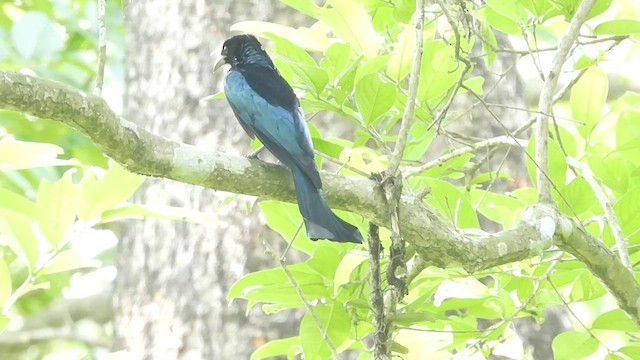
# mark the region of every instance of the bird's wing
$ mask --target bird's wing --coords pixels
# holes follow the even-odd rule
[[[277,105],[272,104],[251,87],[242,73],[233,70],[228,73],[225,82],[225,94],[236,116],[247,133],[256,135],[263,144],[281,161],[288,166],[298,166],[312,181],[317,187],[321,187],[320,176],[314,161],[314,154],[310,135],[301,109],[296,101],[296,108],[289,110]]]

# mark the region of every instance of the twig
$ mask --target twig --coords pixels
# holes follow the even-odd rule
[[[569,27],[560,40],[557,51],[554,57],[552,67],[546,76],[539,98],[539,108],[542,114],[551,114],[553,95],[558,81],[559,75],[568,53],[575,42],[580,29],[593,5],[595,4],[595,0],[584,0],[580,4],[569,25]],[[550,181],[546,175],[549,167],[548,160],[548,139],[549,117],[545,115],[540,115],[537,120],[536,137],[536,147],[535,156],[538,167],[536,175],[538,190],[538,202],[546,204],[551,204],[553,200],[551,196],[550,185]]]
[[[527,139],[518,139],[507,136],[500,136],[493,138],[478,142],[469,146],[458,148],[434,160],[428,162],[418,167],[415,167],[404,171],[404,176],[409,177],[427,170],[444,164],[446,161],[464,154],[473,152],[478,150],[500,146],[517,146],[522,148],[526,148],[528,141]]]
[[[591,170],[581,162],[571,157],[567,157],[567,164],[573,168],[576,173],[582,177],[588,183],[601,206],[604,212],[604,215],[614,237],[621,261],[629,270],[633,269],[631,263],[627,249],[627,243],[616,215],[606,195],[595,178]]]
[[[397,173],[407,141],[409,131],[413,121],[415,106],[415,102],[417,94],[422,58],[423,50],[423,21],[424,15],[423,11],[424,5],[424,0],[416,0],[416,12],[415,27],[416,31],[414,56],[409,81],[409,91],[397,140],[396,144],[394,148],[388,169],[388,173],[391,177]]]
[[[456,95],[461,87],[464,80],[472,68],[470,60],[461,56],[460,34],[454,20],[442,0],[435,0],[438,4],[450,25],[454,33],[455,40],[454,51],[456,60],[460,61],[465,65],[459,77],[446,104],[442,108],[434,120],[432,124],[437,124],[439,130],[440,123],[446,115]]]
[[[96,78],[96,82],[94,90],[94,94],[101,95],[104,80],[104,76],[106,57],[106,24],[105,19],[106,7],[105,0],[98,0],[98,12],[99,34],[98,64],[98,68]]]
[[[389,348],[387,343],[388,339],[388,330],[385,318],[385,310],[384,299],[381,285],[380,262],[380,258],[382,250],[382,246],[379,237],[379,227],[373,223],[369,223],[368,243],[369,249],[369,267],[371,276],[370,280],[371,286],[370,300],[372,308],[373,318],[373,323],[375,328],[373,336],[374,346],[374,355],[376,360],[385,360],[390,359],[390,355]]]

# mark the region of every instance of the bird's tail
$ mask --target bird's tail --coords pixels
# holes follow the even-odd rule
[[[362,236],[356,227],[344,221],[332,212],[322,195],[321,190],[315,187],[313,183],[297,166],[293,166],[292,169],[297,199],[300,211],[304,219],[307,235],[311,240],[326,239],[338,242],[350,242],[359,243],[363,242]]]

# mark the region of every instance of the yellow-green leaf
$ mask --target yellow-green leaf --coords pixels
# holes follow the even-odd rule
[[[11,275],[8,267],[6,263],[2,257],[0,257],[0,309],[4,305],[5,301],[10,297],[12,290],[12,286]]]
[[[414,54],[415,44],[416,30],[414,26],[409,24],[403,26],[404,30],[399,34],[397,42],[395,43],[391,58],[389,60],[387,68],[387,74],[393,79],[399,82],[409,73]]]
[[[42,232],[53,247],[56,248],[60,245],[68,231],[75,221],[78,205],[80,191],[78,186],[73,183],[72,175],[75,170],[71,169],[65,173],[61,179],[53,183],[46,180],[42,180],[39,187],[36,202],[35,215]]]
[[[394,104],[396,95],[396,88],[394,84],[382,82],[377,73],[372,73],[362,78],[356,85],[356,92],[354,96],[358,109],[364,121],[369,124],[375,121],[387,113]]]
[[[587,126],[578,127],[580,134],[586,138],[591,132],[601,117],[603,109],[608,93],[608,79],[606,73],[600,68],[595,66],[588,69],[572,88],[571,92],[570,101],[573,119],[582,123]]]
[[[60,160],[56,157],[64,152],[58,145],[32,142],[10,141],[5,142],[0,142],[0,171],[25,169],[46,166],[55,166],[68,164],[68,160]]]
[[[318,19],[328,26],[334,34],[353,45],[353,49],[358,55],[363,54],[367,60],[377,56],[383,42],[382,36],[375,31],[373,27],[371,17],[361,3],[354,1],[334,0],[328,2],[332,6],[329,8],[324,8],[319,12]]]
[[[640,21],[636,20],[626,19],[615,20],[607,21],[603,22],[596,26],[594,30],[594,34],[599,35],[625,35],[640,34]]]
[[[75,270],[83,268],[97,268],[101,266],[101,262],[98,260],[85,257],[73,250],[64,250],[55,256],[49,264],[43,268],[41,274],[50,274]]]

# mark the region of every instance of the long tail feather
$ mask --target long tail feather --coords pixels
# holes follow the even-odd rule
[[[321,192],[305,174],[294,165],[292,169],[299,209],[304,219],[307,235],[311,240],[326,239],[338,242],[350,242],[359,243],[363,242],[362,236],[356,227],[344,221],[334,214],[327,204]]]

